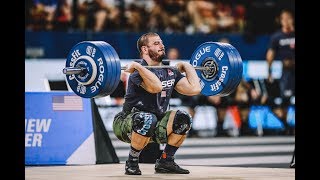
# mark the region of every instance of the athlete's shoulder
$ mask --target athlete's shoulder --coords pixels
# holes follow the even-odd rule
[[[147,60],[141,59],[139,60],[135,60],[142,65],[146,66],[147,65],[149,64],[145,61]]]
[[[133,60],[136,62],[144,66],[147,65],[146,61],[142,59],[136,59],[138,60]],[[128,76],[130,77],[128,78],[132,77],[139,76],[139,72],[136,70]]]
[[[279,30],[275,32],[271,35],[271,39],[280,39],[283,35],[284,37],[284,33],[280,30]]]

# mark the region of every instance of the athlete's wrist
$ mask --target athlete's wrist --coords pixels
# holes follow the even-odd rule
[[[133,67],[134,69],[139,70],[142,66],[140,63],[134,62]]]

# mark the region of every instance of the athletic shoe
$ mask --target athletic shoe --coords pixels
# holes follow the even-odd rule
[[[127,160],[125,166],[125,174],[130,175],[141,175],[141,169],[140,171],[139,166],[138,164],[139,160],[138,158],[136,159]]]
[[[160,159],[158,159],[156,160],[155,169],[156,173],[163,173],[180,174],[188,174],[190,173],[189,170],[184,169],[182,168],[174,162],[174,159],[170,160],[160,161]]]
[[[294,162],[290,164],[290,168],[295,168],[295,162]]]

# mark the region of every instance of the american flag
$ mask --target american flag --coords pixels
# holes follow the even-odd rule
[[[161,97],[166,97],[166,90],[165,90],[161,92]]]
[[[83,110],[83,105],[82,98],[78,96],[73,95],[69,96],[63,96],[59,95],[61,96],[53,96],[52,99],[52,107],[54,111],[63,110],[79,110],[79,111]]]

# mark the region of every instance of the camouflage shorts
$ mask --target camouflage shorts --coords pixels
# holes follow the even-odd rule
[[[116,137],[120,140],[124,142],[131,143],[132,123],[132,117],[138,112],[132,112],[127,114],[123,112],[119,112],[115,117],[113,123],[113,130],[115,134]],[[167,125],[171,111],[167,111],[162,119],[157,121],[155,132],[153,136],[150,141],[151,142],[156,142],[160,144],[168,143],[167,142]]]

